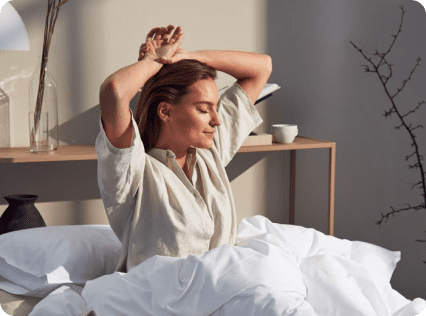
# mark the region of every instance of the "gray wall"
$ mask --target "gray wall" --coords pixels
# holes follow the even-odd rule
[[[367,63],[362,56],[349,42],[353,42],[367,52],[386,51],[399,27],[401,15],[399,6],[403,4],[406,11],[402,32],[388,57],[388,61],[393,64],[393,77],[389,83],[390,90],[395,92],[414,66],[418,56],[426,59],[426,15],[422,5],[413,1],[341,0],[320,1],[316,0],[292,1],[268,0],[268,51],[273,58],[274,68],[271,81],[279,83],[283,86],[278,98],[273,98],[268,107],[268,125],[276,123],[291,123],[299,125],[299,134],[334,141],[337,149],[336,172],[335,235],[340,238],[370,242],[394,250],[402,251],[402,260],[398,265],[392,280],[393,287],[409,298],[426,297],[425,276],[426,244],[416,243],[415,239],[426,239],[426,210],[400,213],[379,228],[375,223],[381,218],[381,212],[387,213],[392,205],[396,209],[404,207],[406,202],[416,206],[422,202],[419,190],[411,190],[410,184],[420,180],[419,170],[409,170],[404,157],[412,152],[410,138],[406,131],[393,129],[399,122],[396,116],[386,119],[382,114],[392,106],[376,74],[364,72],[362,65]],[[326,232],[326,218],[321,211],[327,206],[326,191],[328,153],[323,150],[297,151],[296,224],[319,229]],[[426,64],[423,60],[409,83],[395,101],[402,114],[416,106],[419,101],[426,100],[426,90],[424,86],[426,74]],[[414,124],[426,122],[426,105],[415,114],[406,118]],[[421,154],[426,155],[426,131],[418,128],[417,132]],[[283,167],[278,160],[270,165],[269,176],[275,180],[274,169]],[[283,165],[287,168],[288,157]]]

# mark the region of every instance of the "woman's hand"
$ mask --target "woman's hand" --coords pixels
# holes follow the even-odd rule
[[[181,27],[177,27],[172,36],[171,36],[174,26],[170,25],[166,28],[162,27],[163,28],[158,27],[151,30],[148,34],[146,38],[146,42],[141,45],[139,53],[139,61],[143,59],[147,58],[161,62],[165,62],[174,55],[178,51],[184,35],[181,31]]]
[[[174,55],[170,57],[164,57],[161,59],[162,63],[167,64],[171,64],[179,61],[185,59],[190,59],[190,53],[181,48],[178,48]]]

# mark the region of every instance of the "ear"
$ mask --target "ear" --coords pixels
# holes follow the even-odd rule
[[[171,104],[170,104],[166,102],[160,102],[160,103],[157,108],[157,114],[161,121],[165,122],[169,120],[170,118],[170,116]]]

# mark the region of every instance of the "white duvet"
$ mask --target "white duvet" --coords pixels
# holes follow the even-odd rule
[[[50,316],[113,315],[151,315],[160,316],[164,315],[195,316],[207,315],[218,316],[300,315],[389,316],[412,316],[420,314],[426,307],[426,301],[420,298],[410,301],[391,288],[390,278],[400,257],[400,252],[393,252],[371,244],[340,239],[298,226],[275,224],[260,215],[242,220],[236,246],[225,245],[201,255],[178,258],[156,256],[147,260],[126,273],[116,273],[100,277],[87,283],[83,288],[63,286],[50,294],[38,304],[30,315]]]

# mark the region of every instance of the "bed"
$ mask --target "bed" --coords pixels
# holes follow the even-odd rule
[[[235,315],[294,315],[360,315],[413,316],[421,313],[426,307],[426,301],[420,297],[410,302],[390,286],[390,278],[400,258],[400,252],[395,252],[364,242],[341,239],[305,227],[273,223],[263,216],[255,216],[243,220],[240,226],[237,245],[225,245],[209,251],[202,255],[179,258],[156,256],[147,260],[125,273],[114,272],[120,253],[120,243],[108,225],[84,225],[43,227],[8,233],[0,236],[0,304],[7,314],[15,316],[27,315],[60,316],[153,315],[209,315],[214,316]]]

